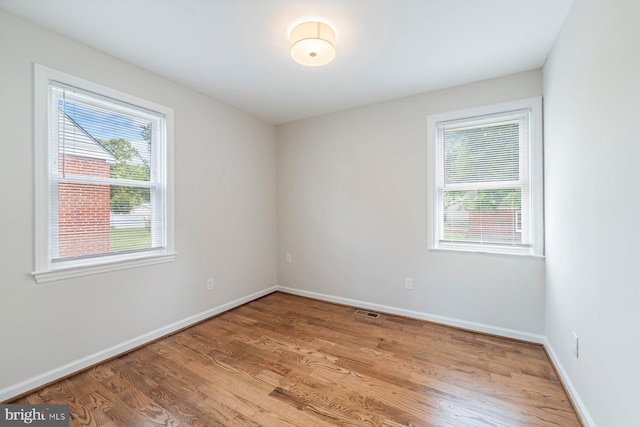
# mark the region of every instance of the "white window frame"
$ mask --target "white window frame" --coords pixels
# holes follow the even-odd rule
[[[31,273],[37,283],[41,283],[105,272],[172,261],[175,257],[174,241],[173,186],[173,142],[174,128],[173,109],[101,85],[42,65],[34,63],[34,143],[35,167],[35,270]],[[49,81],[54,81],[149,110],[164,115],[165,133],[159,155],[161,166],[164,170],[162,181],[165,189],[165,245],[162,249],[81,259],[56,263],[52,262],[52,247],[50,239],[52,223],[51,218],[51,198],[53,189],[50,176],[50,156],[55,154],[50,153],[49,132]]]
[[[456,251],[540,257],[544,257],[543,185],[543,154],[542,131],[542,97],[539,96],[515,101],[431,115],[427,117],[428,211],[428,250]],[[523,200],[523,205],[529,204],[530,218],[522,218],[523,224],[527,223],[531,230],[531,241],[529,247],[523,247],[495,244],[477,244],[470,242],[444,242],[440,239],[442,224],[442,199],[440,195],[439,178],[443,165],[443,159],[437,141],[437,127],[439,123],[457,120],[474,119],[482,117],[525,109],[529,109],[529,144],[528,163],[529,175],[529,200]]]

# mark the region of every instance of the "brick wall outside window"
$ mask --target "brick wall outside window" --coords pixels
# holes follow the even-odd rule
[[[92,184],[69,182],[60,182],[58,188],[59,258],[63,258],[104,253],[108,253],[110,249],[110,186],[103,184]],[[78,175],[107,178],[110,176],[110,166],[105,160],[71,156],[65,156],[64,171],[66,175]],[[64,164],[60,158],[60,168]]]
[[[468,236],[476,238],[508,238],[519,242],[521,238],[521,232],[517,231],[516,222],[516,210],[512,209],[500,209],[496,210],[486,211],[469,210],[469,225]]]

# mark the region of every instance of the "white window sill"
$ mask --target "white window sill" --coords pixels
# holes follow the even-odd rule
[[[31,274],[39,284],[72,278],[137,267],[169,262],[174,261],[176,253],[165,254],[118,261],[111,261],[100,264],[64,267],[56,269],[52,269],[47,271],[40,271],[32,272]]]
[[[515,251],[511,252],[498,249],[494,249],[475,247],[466,246],[464,247],[432,247],[428,248],[428,252],[435,252],[452,253],[476,255],[493,255],[509,257],[524,258],[543,260],[545,259],[544,255],[536,255],[525,252],[517,252]]]

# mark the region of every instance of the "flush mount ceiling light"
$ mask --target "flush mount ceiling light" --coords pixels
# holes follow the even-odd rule
[[[290,53],[292,58],[297,62],[306,66],[322,66],[332,61],[335,56],[336,35],[333,29],[329,26],[321,22],[313,21],[302,23],[294,27],[290,34]]]

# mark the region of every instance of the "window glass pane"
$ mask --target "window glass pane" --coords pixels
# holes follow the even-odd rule
[[[451,242],[457,241],[482,244],[523,244],[521,224],[518,220],[521,209],[521,190],[518,186],[514,188],[486,189],[482,190],[445,190],[443,196],[444,203],[443,218],[443,240]]]
[[[155,248],[164,239],[151,227],[154,220],[153,211],[161,211],[161,207],[151,201],[151,188],[130,187],[113,185],[60,181],[57,186],[57,203],[53,205],[57,221],[53,231],[52,240],[55,248],[53,261],[63,261],[76,258],[87,258]],[[137,200],[134,206],[121,207],[114,210],[113,206],[120,203],[128,204],[132,200]]]
[[[57,138],[54,149],[58,151],[59,162],[57,172],[65,176],[72,175],[102,177],[127,180],[149,181],[152,157],[152,135],[154,131],[154,119],[144,112],[122,107],[110,109],[102,105],[105,101],[67,88],[54,86],[52,94],[55,99],[54,105],[57,110]],[[110,172],[107,176],[90,168],[83,168],[86,161],[110,165]]]
[[[519,121],[506,122],[489,124],[481,126],[461,127],[457,126],[449,128],[445,126],[444,135],[444,164],[445,184],[471,183],[499,181],[517,181],[519,177],[519,164],[520,136]]]
[[[52,239],[55,248],[54,259],[74,258],[84,256],[90,256],[110,252],[110,211],[109,206],[110,192],[109,185],[72,182],[59,182],[57,188],[57,202],[54,206],[57,222],[53,228]]]

